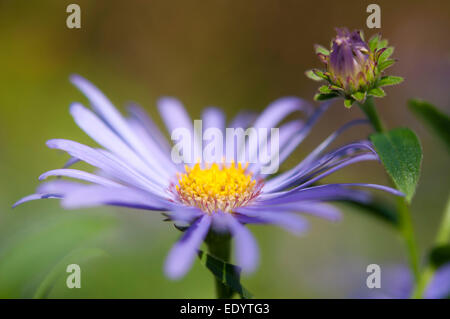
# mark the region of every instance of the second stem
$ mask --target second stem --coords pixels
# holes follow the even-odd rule
[[[414,276],[416,285],[420,282],[419,257],[417,245],[414,233],[413,225],[409,205],[403,197],[398,200],[398,209],[400,216],[400,230],[407,247],[409,263]],[[369,96],[364,103],[357,103],[370,122],[377,133],[385,133],[385,127],[377,112],[373,98]]]

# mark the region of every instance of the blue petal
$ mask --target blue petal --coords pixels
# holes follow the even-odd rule
[[[71,106],[70,111],[77,125],[84,131],[94,140],[101,145],[144,174],[155,182],[160,184],[164,187],[167,187],[168,183],[167,182],[169,175],[168,171],[152,156],[151,161],[144,162],[140,156],[132,149],[102,121],[92,112],[78,103],[73,103]],[[160,182],[164,180],[164,184]]]
[[[202,243],[208,232],[211,224],[211,218],[209,215],[205,215],[192,224],[189,228],[183,235],[181,239],[173,246],[168,255],[165,263],[164,270],[167,276],[172,279],[178,279],[184,276],[191,267],[195,257],[197,250]]]
[[[146,192],[136,189],[125,187],[108,187],[97,185],[86,185],[74,190],[66,193],[60,204],[65,208],[70,209],[75,209],[87,207],[93,207],[105,205],[132,207],[150,210],[166,210],[170,207],[170,203],[151,196]]]
[[[154,161],[152,151],[145,147],[141,140],[133,132],[126,121],[105,95],[96,87],[91,83],[79,75],[72,75],[70,81],[82,91],[90,101],[93,108],[112,129],[131,147],[145,160],[151,163]],[[161,169],[164,169],[162,165]]]
[[[150,180],[146,178],[134,170],[129,165],[118,159],[112,154],[103,150],[96,150],[82,144],[73,141],[61,139],[47,140],[47,147],[63,150],[70,154],[72,156],[101,169],[111,176],[125,183],[141,188],[145,189],[153,193],[161,195],[163,197],[168,195],[162,191],[161,185],[156,185]]]
[[[274,210],[270,211],[270,207],[265,210],[260,209],[256,211],[243,208],[235,210],[239,213],[245,215],[249,219],[245,219],[246,223],[261,223],[272,224],[277,225],[297,235],[304,233],[308,228],[308,224],[305,219],[293,213],[285,212],[281,212],[278,210]]]
[[[229,229],[234,238],[235,242],[235,254],[238,265],[242,268],[243,272],[247,273],[251,273],[257,268],[259,261],[259,253],[257,244],[254,238],[248,229],[236,220],[232,215],[228,214],[224,214]]]
[[[121,187],[122,185],[103,177],[79,170],[73,169],[55,169],[42,174],[39,178],[39,180],[43,180],[50,176],[63,176],[78,179],[105,186],[117,187]]]
[[[155,141],[159,146],[162,150],[168,153],[170,152],[170,146],[167,140],[158,127],[151,118],[145,111],[144,109],[135,103],[131,103],[133,104],[128,105],[127,109],[131,116],[131,118],[140,123],[140,126],[147,130],[147,135]]]

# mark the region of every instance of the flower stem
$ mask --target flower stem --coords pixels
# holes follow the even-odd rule
[[[215,257],[220,259],[225,262],[229,262],[231,250],[231,236],[228,234],[219,234],[213,231],[210,231],[205,241],[207,245],[209,253]],[[215,278],[216,293],[217,299],[228,299],[233,296],[234,292],[231,288],[225,285],[217,278]]]
[[[449,197],[446,206],[444,214],[437,236],[436,241],[436,245],[447,244],[450,240],[450,195]]]
[[[422,280],[419,268],[419,254],[412,221],[409,205],[404,198],[399,198],[397,204],[400,220],[400,224],[399,228],[406,245],[410,267],[413,273],[415,281],[415,287],[418,288]],[[385,132],[386,129],[379,116],[376,109],[373,98],[369,96],[364,103],[358,103],[359,106],[373,126],[376,132],[381,133]]]
[[[446,207],[437,235],[435,242],[435,246],[439,246],[447,243],[450,239],[450,196],[447,201]],[[419,282],[416,287],[413,293],[412,297],[417,299],[422,298],[427,286],[428,286],[429,282],[433,276],[436,269],[429,261],[421,274]]]
[[[358,103],[359,106],[373,126],[376,132],[380,132],[380,133],[385,131],[385,129],[380,117],[378,115],[373,99],[373,97],[369,96],[364,103]]]
[[[408,204],[404,198],[398,198],[398,210],[400,217],[400,230],[403,237],[405,241],[407,247],[409,263],[414,277],[415,283],[417,285],[419,284],[421,275],[419,269],[419,258],[418,249],[415,237],[411,215]]]

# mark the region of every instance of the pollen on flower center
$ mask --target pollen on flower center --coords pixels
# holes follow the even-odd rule
[[[210,214],[220,211],[230,213],[236,208],[244,205],[259,195],[263,182],[253,179],[252,174],[247,172],[248,163],[242,167],[241,162],[236,165],[233,161],[230,165],[213,163],[205,166],[204,168],[197,164],[193,167],[185,166],[185,173],[178,173],[178,184],[171,187],[171,190],[183,204],[200,208],[204,212]]]

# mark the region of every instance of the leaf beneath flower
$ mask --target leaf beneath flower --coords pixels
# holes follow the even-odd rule
[[[199,249],[198,255],[202,264],[219,280],[225,285],[231,288],[235,292],[239,294],[242,299],[249,299],[253,298],[252,294],[241,285],[240,280],[240,268],[234,265],[227,263],[200,250]]]

